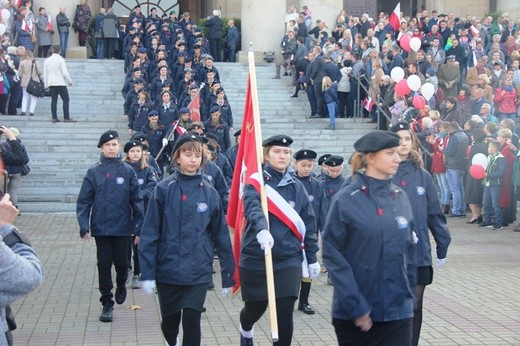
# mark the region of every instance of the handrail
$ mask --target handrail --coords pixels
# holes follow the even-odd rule
[[[362,112],[361,108],[360,91],[361,87],[369,95],[369,91],[362,82],[361,78],[365,79],[368,83],[369,81],[364,74],[359,77],[354,75],[352,76],[357,82],[357,100],[354,100],[354,113],[353,117],[361,117]],[[388,125],[392,119],[384,110],[379,104],[383,100],[379,94],[376,101],[374,99],[374,103],[378,112],[386,117]],[[377,119],[379,127],[379,116]],[[357,109],[356,107],[357,104]]]

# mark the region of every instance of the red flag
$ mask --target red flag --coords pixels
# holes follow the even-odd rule
[[[190,117],[192,121],[201,121],[200,112],[200,88],[199,91],[195,97],[195,98],[191,100],[187,107],[190,111]]]
[[[401,16],[400,3],[398,3],[395,8],[391,15],[389,16],[388,21],[389,19],[389,23],[393,28],[396,33],[397,32],[399,28],[401,20]]]
[[[51,32],[53,31],[52,22],[51,24],[51,19],[50,15],[46,16],[48,17],[47,26],[48,30]]]
[[[27,32],[31,31],[30,30],[29,26],[26,20],[24,19],[22,23],[22,30],[26,31]]]
[[[373,106],[374,106],[374,102],[372,98],[368,96],[362,102],[363,108],[370,112]]]
[[[16,6],[19,7],[22,5],[22,1],[24,0],[17,0]]]
[[[230,227],[234,228],[234,233],[233,248],[236,267],[234,276],[235,284],[233,288],[233,294],[240,288],[239,265],[241,238],[245,227],[246,221],[244,217],[243,202],[243,189],[246,184],[259,185],[259,181],[251,177],[255,174],[259,178],[264,178],[259,170],[257,151],[257,142],[256,137],[260,135],[260,129],[255,128],[254,114],[251,91],[251,83],[248,78],[248,84],[246,96],[244,114],[241,133],[240,144],[238,149],[236,163],[231,186],[229,198],[229,204],[227,214],[227,222]]]

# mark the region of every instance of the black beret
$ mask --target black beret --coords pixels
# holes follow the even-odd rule
[[[342,156],[334,155],[330,155],[324,162],[324,164],[331,167],[336,167],[342,165],[344,161],[344,159]]]
[[[208,150],[212,152],[214,154],[218,153],[217,152],[216,148],[212,145],[211,144],[207,144],[207,146]]]
[[[320,156],[318,160],[318,165],[322,165],[331,155],[332,154],[325,154],[321,156]]]
[[[142,142],[135,140],[134,141],[130,141],[125,144],[124,148],[124,152],[126,153],[130,152],[128,151],[133,148],[138,146],[142,148],[144,147]]]
[[[143,47],[139,48],[138,49],[138,53],[147,53],[147,49]]]
[[[159,112],[156,110],[154,109],[148,112],[148,117],[157,116],[159,116]]]
[[[270,137],[263,141],[262,145],[263,147],[274,146],[274,145],[278,146],[289,147],[293,142],[292,138],[286,135],[276,135]]]
[[[140,132],[137,132],[132,135],[131,140],[136,140],[142,142],[147,141],[147,137],[144,133]]]
[[[114,130],[108,130],[102,134],[99,140],[97,147],[100,148],[101,148],[102,145],[111,140],[120,138],[119,137],[118,134],[118,132]]]
[[[179,114],[189,114],[190,112],[189,108],[185,107],[184,107],[182,108],[181,108],[179,112],[181,113]]]
[[[217,105],[215,105],[211,107],[210,113],[220,112],[220,107]]]
[[[367,134],[360,138],[354,143],[354,147],[356,151],[364,153],[376,152],[383,149],[391,148],[396,147],[400,145],[400,137],[395,133],[387,131],[374,131]]]
[[[241,135],[241,129],[237,130],[234,134],[234,137],[237,137]]]
[[[134,84],[144,84],[144,79],[142,78],[137,78],[134,80]]]
[[[201,134],[203,140],[206,144],[208,140],[209,142],[209,139],[212,139],[218,142],[218,138],[215,134],[208,132]]]
[[[294,159],[297,160],[314,160],[317,158],[317,154],[315,151],[307,149],[301,149],[294,154]]]
[[[398,131],[405,130],[410,130],[411,128],[410,124],[407,122],[400,122],[392,126],[389,130],[390,132],[394,132],[394,133]]]
[[[174,153],[184,144],[188,142],[198,142],[203,143],[203,141],[201,137],[195,133],[191,132],[189,132],[179,137],[175,143],[173,150]]]

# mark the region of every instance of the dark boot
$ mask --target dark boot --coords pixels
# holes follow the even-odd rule
[[[113,316],[113,307],[108,305],[104,305],[102,311],[101,316],[100,314],[99,320],[102,322],[112,322]]]
[[[311,284],[310,279],[307,283],[307,281],[302,281],[301,284],[300,295],[299,299],[298,310],[302,311],[306,314],[313,314],[316,312],[315,311],[312,306],[309,305],[308,300],[309,295],[311,286]]]

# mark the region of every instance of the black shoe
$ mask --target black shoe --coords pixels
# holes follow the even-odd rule
[[[240,336],[240,346],[254,346],[254,343],[253,338],[247,338],[241,335]]]
[[[313,118],[318,118],[318,116],[316,115],[310,115],[309,118],[315,119]]]
[[[64,122],[74,123],[78,122],[77,121],[70,118],[66,118],[65,120],[64,118]]]
[[[298,309],[306,314],[310,315],[315,314],[315,311],[313,307],[308,304],[300,303],[298,305]]]
[[[212,282],[208,284],[208,290],[213,290],[215,286],[213,282]]]
[[[473,224],[478,223],[478,219],[479,221],[478,216],[477,218],[470,220],[466,221],[467,224]]]
[[[490,228],[494,225],[492,224],[493,223],[483,222],[477,225],[479,226],[477,227],[482,228]]]
[[[284,76],[288,76],[288,73],[286,72],[282,75]]]
[[[450,209],[450,204],[447,204],[443,206],[443,214],[447,215],[448,213],[449,215]]]
[[[492,227],[493,232],[494,231],[498,231],[503,229],[503,226],[501,225],[496,225]]]
[[[34,113],[31,113],[28,115],[33,116],[34,116]]]
[[[56,118],[53,118],[52,121],[52,123],[56,123],[61,121],[60,120]]]
[[[207,310],[204,306],[202,309],[202,313],[205,313]]]
[[[333,284],[331,280],[330,281],[330,277],[331,276],[327,275],[327,283],[329,286],[333,286]]]
[[[27,114],[25,112],[21,112],[20,116],[24,116]]]
[[[465,215],[463,214],[458,214],[450,213],[446,216],[449,217],[465,217]]]
[[[113,307],[111,306],[106,305],[104,306],[103,307],[102,312],[99,318],[100,321],[103,322],[112,322],[113,318]]]
[[[115,302],[120,305],[124,303],[126,299],[127,295],[127,290],[125,285],[123,284],[116,289],[115,294]]]
[[[297,98],[299,96],[297,95],[292,95],[289,97],[293,98]]]

